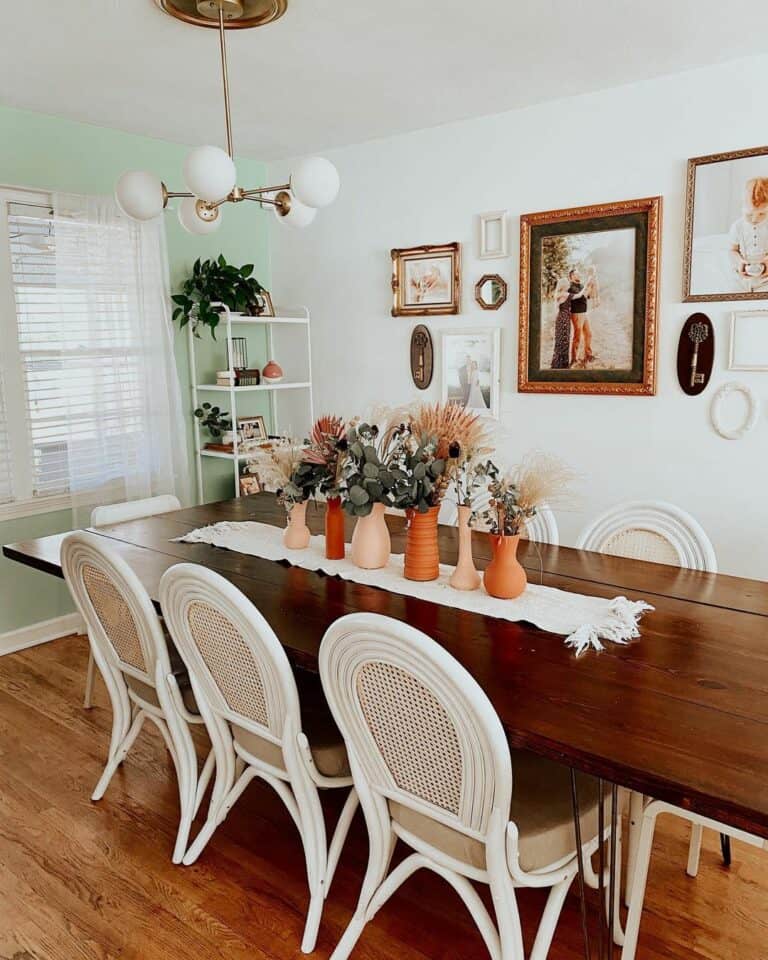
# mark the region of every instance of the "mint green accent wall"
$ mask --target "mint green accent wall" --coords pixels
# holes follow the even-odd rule
[[[147,169],[157,173],[172,189],[183,189],[181,176],[183,160],[190,146],[133,135],[110,129],[0,106],[0,185],[89,194],[110,194],[120,173],[130,169]],[[252,203],[228,206],[222,213],[223,223],[217,234],[207,237],[193,237],[182,229],[173,213],[166,213],[171,285],[175,291],[196,258],[223,254],[231,263],[255,263],[255,276],[269,287],[268,215]],[[65,585],[48,576],[0,558],[0,633],[72,611]],[[0,523],[0,544],[64,531],[71,526],[71,513],[64,511]],[[230,462],[209,460],[205,464],[205,500],[231,496],[234,489]],[[226,366],[225,346],[213,344],[207,331],[200,345],[200,379],[211,380],[215,370]],[[175,347],[184,404],[191,410],[190,385],[186,335],[177,333]],[[239,183],[255,186],[265,183],[266,167],[258,161],[237,158]],[[260,367],[265,361],[263,335],[253,331],[249,336],[249,362]],[[249,407],[245,402],[238,409],[239,414],[264,413],[261,397]],[[191,416],[186,425],[191,450]],[[205,142],[206,131],[201,130],[201,142]]]

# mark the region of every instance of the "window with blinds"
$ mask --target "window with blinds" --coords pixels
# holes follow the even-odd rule
[[[140,386],[141,346],[130,321],[129,291],[135,280],[133,263],[115,262],[113,244],[94,245],[92,232],[75,222],[56,222],[48,205],[12,200],[6,200],[8,272],[15,314],[15,342],[6,353],[6,431],[0,425],[0,459],[7,449],[7,482],[0,467],[0,499],[51,498],[102,486],[124,475],[126,463],[141,456],[142,400]],[[57,268],[57,244],[67,244],[67,275]]]

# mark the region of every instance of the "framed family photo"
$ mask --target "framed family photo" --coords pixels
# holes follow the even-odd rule
[[[768,146],[692,158],[688,162],[685,251],[684,258],[683,295],[686,302],[704,301],[768,299]]]
[[[457,404],[483,416],[499,418],[500,350],[500,328],[487,328],[458,331],[445,331],[442,336],[442,401]]]
[[[656,323],[662,197],[655,197],[524,215],[521,219],[521,242],[518,389],[523,392],[635,395],[654,395],[656,387]]]
[[[391,249],[392,265],[393,316],[453,315],[460,311],[460,243],[441,244],[409,248]]]

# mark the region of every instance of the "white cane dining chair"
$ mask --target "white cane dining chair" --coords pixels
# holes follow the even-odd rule
[[[643,809],[639,843],[636,859],[635,873],[626,926],[624,944],[620,960],[634,960],[636,953],[656,821],[660,814],[667,813],[691,821],[692,830],[701,832],[705,827],[717,831],[721,834],[768,851],[768,842],[758,837],[692,812],[661,801],[653,800]]]
[[[569,769],[518,750],[511,754],[500,720],[484,692],[462,666],[432,639],[407,624],[376,614],[363,613],[344,616],[327,630],[320,648],[320,670],[326,697],[346,741],[352,773],[369,832],[369,861],[356,910],[331,960],[346,960],[369,921],[404,881],[420,868],[430,869],[446,880],[464,901],[493,960],[524,960],[522,932],[514,888],[541,887],[550,891],[529,960],[545,960],[566,895],[579,869]],[[598,782],[591,777],[577,777],[583,857],[587,862],[598,846]],[[470,881],[489,884],[497,918],[496,925]],[[412,850],[391,873],[391,860],[398,837]]]
[[[112,524],[143,518],[181,509],[181,504],[178,497],[168,494],[138,500],[94,507],[91,513],[90,523],[93,528],[103,527]],[[95,664],[92,652],[90,652],[88,664],[84,697],[84,707],[89,710],[92,705],[93,688],[95,676]]]
[[[310,892],[310,901],[301,948],[307,954],[315,947],[323,907],[358,800],[352,784],[345,747],[318,686],[319,702],[300,701],[294,675],[279,639],[255,606],[232,584],[218,574],[199,565],[181,563],[167,570],[160,581],[160,598],[166,624],[186,665],[216,755],[216,778],[206,822],[184,858],[185,865],[194,862],[251,780],[258,777],[268,783],[283,800],[303,841]],[[351,788],[329,847],[317,788]]]
[[[545,504],[538,508],[536,514],[526,525],[521,535],[525,539],[544,544],[559,545],[559,533],[556,519],[550,507]],[[458,517],[457,503],[454,495],[450,492],[445,495],[441,503],[439,515],[439,523],[451,526],[456,524]],[[488,507],[489,495],[486,491],[476,497],[472,507],[479,514]]]
[[[176,769],[181,807],[180,821],[172,861],[180,864],[186,849],[191,825],[213,771],[214,753],[210,752],[199,775],[197,754],[188,725],[203,723],[190,688],[182,689],[172,669],[162,628],[149,596],[135,574],[120,556],[110,548],[104,538],[85,532],[68,534],[62,543],[61,560],[64,576],[77,606],[87,625],[91,649],[105,683],[113,709],[112,731],[107,764],[91,798],[94,802],[102,799],[115,772],[125,759],[146,721],[154,723],[163,737]]]
[[[577,545],[581,549],[710,572],[717,572],[717,560],[711,541],[699,523],[687,512],[672,504],[661,501],[631,501],[610,509],[596,519],[582,534]],[[626,898],[628,904],[631,897],[644,797],[633,792],[630,801],[630,820]],[[688,876],[695,877],[698,870],[702,841],[702,825],[693,822],[687,869]],[[725,832],[720,837],[725,863],[730,864],[730,845],[728,836]]]

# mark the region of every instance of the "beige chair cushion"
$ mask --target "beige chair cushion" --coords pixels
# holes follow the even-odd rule
[[[342,736],[335,723],[323,695],[318,678],[308,681],[301,680],[297,677],[301,700],[302,727],[309,741],[313,760],[319,772],[326,777],[345,777],[350,775],[348,759]],[[235,742],[255,757],[281,770],[286,770],[281,747],[255,733],[233,724],[232,731]]]
[[[130,690],[138,697],[145,702],[151,705],[162,709],[155,687],[148,684],[124,672],[123,675]],[[187,710],[191,713],[199,715],[199,710],[191,686],[179,684],[183,702]]]
[[[533,871],[557,862],[576,851],[576,843],[572,812],[570,772],[568,768],[527,752],[512,750],[514,783],[510,819],[518,828],[519,867],[524,871]],[[409,832],[440,850],[447,855],[479,869],[486,869],[485,844],[399,803],[390,800],[389,809],[393,820]],[[584,844],[594,838],[598,831],[598,780],[578,773],[577,780],[582,837]],[[508,844],[507,855],[511,865],[514,854],[512,844]],[[608,824],[610,815],[610,804],[608,800],[605,815]]]

